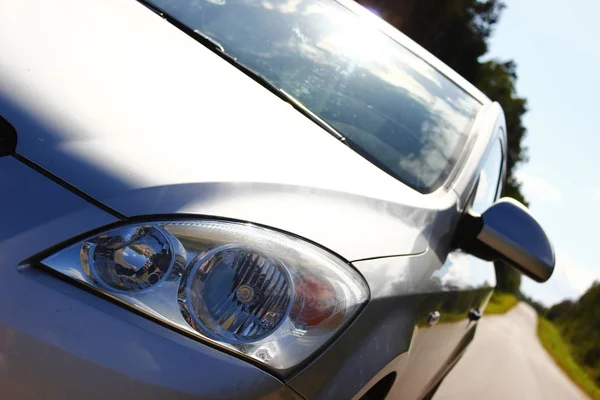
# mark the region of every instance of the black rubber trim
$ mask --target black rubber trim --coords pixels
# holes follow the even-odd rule
[[[109,214],[121,220],[127,220],[126,216],[95,199],[91,196],[69,183],[48,171],[39,165],[17,153],[13,153],[12,155],[15,159],[31,168],[80,197]]]
[[[467,212],[460,219],[456,230],[454,234],[454,239],[452,245],[451,243],[452,248],[459,248],[467,253],[484,260],[489,261],[496,261],[500,255],[494,250],[479,240],[478,237],[483,228],[483,221],[481,217],[473,215]]]
[[[388,374],[380,380],[365,393],[359,400],[385,400],[387,397],[397,377],[397,373],[395,371]]]
[[[17,133],[15,129],[7,120],[0,116],[0,157],[11,155],[15,152],[16,147],[18,138]]]

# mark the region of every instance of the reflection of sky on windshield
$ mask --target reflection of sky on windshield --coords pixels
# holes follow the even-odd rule
[[[152,0],[156,5],[192,28],[202,31],[222,44],[227,52],[244,64],[293,96],[338,130],[352,142],[406,183],[422,191],[429,191],[442,182],[463,144],[474,115],[479,107],[478,103],[428,64],[336,2],[320,0],[245,0],[218,5],[204,0]]]

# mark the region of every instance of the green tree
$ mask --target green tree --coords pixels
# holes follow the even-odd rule
[[[479,58],[487,52],[487,41],[500,17],[504,4],[501,0],[405,0],[401,1],[383,0],[357,0],[361,4],[374,11],[405,34],[435,55],[471,82],[477,82],[479,77]]]
[[[600,282],[595,282],[576,302],[564,301],[554,306],[548,311],[547,315],[550,320],[559,327],[563,337],[570,342],[572,355],[584,368],[590,377],[595,380],[596,384],[600,387],[600,309],[598,306],[600,303]]]

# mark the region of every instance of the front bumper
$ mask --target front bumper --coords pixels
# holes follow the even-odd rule
[[[0,399],[138,399],[299,399],[298,395],[276,378],[255,366],[175,332],[29,265],[19,265],[28,257],[81,233],[115,221],[115,217],[100,210],[61,186],[11,157],[0,158]]]

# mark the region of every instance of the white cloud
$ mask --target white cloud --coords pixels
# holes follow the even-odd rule
[[[552,203],[562,203],[563,197],[559,189],[546,180],[542,178],[526,173],[519,171],[515,175],[517,179],[523,186],[525,197],[533,201],[544,201]]]
[[[543,284],[538,284],[526,278],[523,278],[523,291],[537,300],[549,306],[557,303],[565,299],[570,299],[575,300],[580,296],[591,286],[594,281],[600,281],[600,269],[594,269],[578,264],[565,254],[561,253],[557,253],[556,266],[555,272],[549,281]]]
[[[557,260],[557,265],[563,272],[566,279],[571,286],[577,291],[579,295],[583,294],[591,285],[595,281],[600,279],[600,271],[595,270],[578,265],[569,258],[560,254]]]
[[[600,189],[596,189],[594,192],[594,198],[596,199],[600,199]]]

